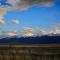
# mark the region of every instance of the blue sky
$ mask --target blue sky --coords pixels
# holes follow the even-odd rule
[[[19,25],[11,26],[4,26],[3,30],[4,28],[4,30],[15,29],[20,29],[27,26],[30,27],[30,26],[36,28],[34,27],[41,28],[39,27],[44,28],[50,29],[51,28],[47,25],[49,25],[53,23],[59,23],[60,21],[60,2],[57,1],[56,0],[54,5],[50,7],[46,6],[33,6],[26,10],[21,11],[15,10],[17,11],[9,11],[5,14],[4,19],[6,22],[9,21],[15,20],[16,19],[20,20],[20,24]]]

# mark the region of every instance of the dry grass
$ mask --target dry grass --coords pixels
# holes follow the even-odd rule
[[[48,45],[27,45],[29,46],[25,45],[0,45],[0,60],[60,60],[60,49],[59,45],[55,45],[57,44],[53,45],[52,44],[50,45],[46,46]],[[49,47],[48,48],[48,46],[49,46]]]

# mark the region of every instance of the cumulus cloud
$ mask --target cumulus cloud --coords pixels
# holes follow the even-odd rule
[[[49,30],[38,28],[25,27],[25,28],[20,31],[21,35],[19,36],[26,36],[24,37],[29,36],[40,36],[47,35],[51,35],[52,36],[54,34],[60,34],[60,29],[55,29]],[[22,34],[21,32],[22,30]]]
[[[32,32],[30,33],[34,32],[34,29],[30,27],[24,27],[22,31],[23,32],[27,33]]]
[[[0,7],[0,20],[3,20],[4,19],[4,15],[5,15],[7,11],[5,7]]]
[[[30,7],[35,5],[38,6],[49,6],[49,7],[53,5],[53,0],[7,0],[7,2],[12,4],[13,6],[13,7],[9,9],[11,10],[19,10],[17,9],[21,10],[25,10]]]
[[[27,34],[24,34],[21,36],[30,37],[35,35],[32,33],[25,33]]]
[[[21,22],[18,20],[13,20],[12,23],[15,24],[19,24]]]
[[[17,32],[16,30],[9,30],[11,31],[7,31],[2,34],[6,35],[6,37],[14,36],[18,33]]]
[[[16,36],[19,37],[31,37],[32,36],[33,37],[37,36],[50,35],[52,36],[52,34],[60,34],[60,30],[58,29],[47,30],[35,28],[27,27],[24,28],[20,30],[11,30],[4,32],[2,32],[2,35],[6,37]]]
[[[8,11],[12,10],[12,7],[3,5],[1,3],[0,8],[0,20],[3,20],[5,15],[7,12]]]
[[[53,4],[53,0],[16,0],[15,3],[18,8],[23,9],[29,8],[29,7],[34,5],[43,6],[52,6]]]
[[[15,0],[3,0],[3,1],[2,0],[0,1],[0,17],[2,17],[3,19],[0,20],[3,20],[5,15],[7,14],[8,11],[13,11],[13,10],[16,10],[16,7],[13,6],[15,5],[15,2],[14,2]],[[11,7],[10,5],[12,5]],[[2,1],[2,2],[1,1]],[[3,3],[2,3],[3,2]]]
[[[7,2],[14,4],[15,4],[17,0],[7,0]]]
[[[18,33],[22,35],[19,36],[23,35],[21,36],[38,36],[47,35],[47,31],[40,28],[33,28],[29,27],[25,27],[21,30],[17,32],[20,32]]]
[[[11,25],[16,25],[20,24],[20,20],[16,19],[18,20],[14,20],[7,22],[7,26],[8,24]]]
[[[5,23],[3,20],[0,20],[0,27],[2,27]]]
[[[42,6],[40,5],[45,6],[51,6],[53,4],[52,0],[7,0],[7,3],[12,4],[12,6],[2,6],[1,4],[0,9],[0,15],[4,17],[4,16],[7,12],[8,11],[19,10],[17,9],[21,10],[24,10],[30,7],[31,6],[35,5]]]

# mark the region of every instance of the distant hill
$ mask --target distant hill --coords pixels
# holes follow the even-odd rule
[[[53,36],[42,36],[30,37],[19,37],[19,38],[15,36],[8,38],[9,37],[5,38],[0,39],[0,44],[59,44],[60,42],[60,36],[55,36],[57,35]]]

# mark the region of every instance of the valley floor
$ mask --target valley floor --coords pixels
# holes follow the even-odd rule
[[[60,60],[60,44],[41,44],[39,45],[0,45],[0,60]]]

